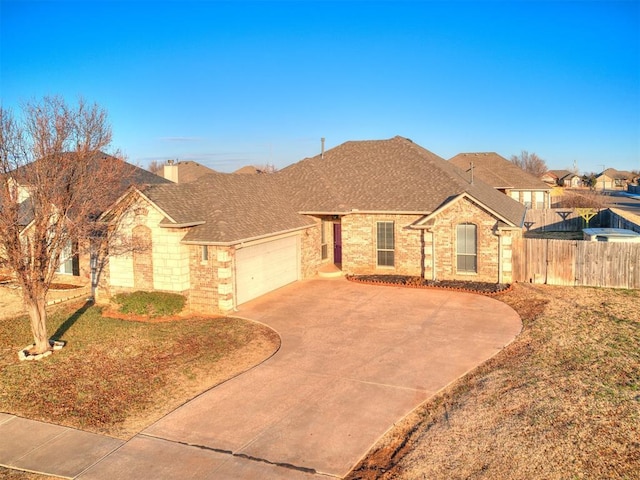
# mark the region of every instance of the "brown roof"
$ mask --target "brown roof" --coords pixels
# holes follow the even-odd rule
[[[630,180],[634,178],[634,174],[628,171],[620,171],[613,168],[609,168],[602,172],[596,177],[599,178],[604,175],[608,177],[613,179],[624,180]]]
[[[167,165],[172,165],[177,168],[178,172],[177,179],[179,183],[189,183],[195,181],[204,176],[212,173],[216,173],[216,171],[210,168],[193,161],[180,161],[176,163],[170,163]]]
[[[525,171],[513,163],[498,154],[494,152],[479,152],[477,153],[461,153],[448,160],[453,164],[466,171],[470,171],[470,165],[473,164],[473,172],[474,178],[478,178],[493,187],[498,189],[531,190],[549,190],[549,187],[539,179]]]
[[[280,171],[276,175],[284,177],[292,202],[296,202],[301,211],[312,212],[345,213],[357,210],[362,211],[431,213],[454,197],[466,193],[493,210],[515,225],[520,225],[524,212],[523,206],[480,181],[471,184],[467,174],[442,158],[405,138],[398,136],[387,140],[357,141],[347,142],[313,158],[303,160]]]
[[[248,166],[244,166],[237,170],[232,173],[239,174],[250,174],[252,175],[261,173],[261,171],[257,168],[255,166],[247,165]]]
[[[215,173],[206,176],[195,182],[188,184],[164,185],[150,188],[143,193],[173,219],[172,223],[169,219],[164,225],[189,226],[194,225],[183,239],[187,242],[200,243],[232,243],[298,229],[313,225],[312,220],[296,211],[272,175],[239,175],[220,173]]]
[[[192,226],[184,240],[196,243],[231,243],[307,227],[314,223],[305,213],[346,214],[357,211],[429,214],[461,195],[466,194],[495,213],[507,224],[520,226],[524,215],[525,207],[481,181],[470,183],[468,175],[451,163],[402,137],[385,140],[347,142],[313,158],[308,158],[270,175],[242,175],[215,173],[189,184],[177,184],[152,186],[143,193],[169,216],[164,225]]]

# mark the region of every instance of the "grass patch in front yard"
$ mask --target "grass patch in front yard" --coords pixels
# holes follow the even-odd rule
[[[183,309],[187,300],[183,295],[165,292],[147,291],[136,291],[131,293],[119,293],[112,298],[114,302],[120,305],[119,312],[126,314],[145,315],[153,318],[163,316],[170,316],[179,314]]]
[[[195,395],[255,365],[275,352],[279,345],[279,336],[266,326],[234,318],[193,318],[170,322],[144,323],[102,317],[100,308],[96,306],[82,307],[77,304],[74,308],[64,307],[50,313],[48,328],[52,337],[65,340],[68,346],[42,361],[18,362],[17,351],[31,340],[28,317],[0,320],[0,330],[3,341],[0,347],[0,411],[123,438],[128,438]]]
[[[542,285],[518,284],[514,290],[497,298],[513,307],[522,316],[524,328],[520,336],[495,357],[449,387],[404,419],[377,444],[367,457],[347,478],[352,480],[365,479],[427,478],[432,479],[563,479],[574,478],[597,479],[640,479],[640,321],[638,314],[640,290],[558,287]]]

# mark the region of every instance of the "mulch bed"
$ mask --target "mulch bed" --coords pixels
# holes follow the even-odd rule
[[[68,290],[82,288],[82,285],[78,285],[62,283],[51,283],[49,288],[51,289],[49,290]]]
[[[434,281],[415,276],[393,275],[347,275],[347,280],[361,283],[396,286],[402,286],[414,288],[433,288],[467,292],[485,295],[496,295],[508,292],[512,289],[512,284],[501,284],[486,282],[448,280]]]

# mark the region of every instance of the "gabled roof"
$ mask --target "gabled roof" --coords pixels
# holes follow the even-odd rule
[[[608,177],[613,179],[624,180],[630,180],[634,178],[634,174],[630,172],[626,171],[620,171],[613,168],[608,168],[598,175],[597,178],[599,178],[604,175]]]
[[[311,213],[327,213],[334,214],[358,211],[379,212],[396,212],[428,214],[458,195],[465,193],[499,214],[509,223],[520,226],[525,207],[481,181],[471,183],[468,175],[451,163],[405,138],[397,136],[387,140],[355,141],[346,142],[315,157],[306,159],[281,170],[274,175],[282,181],[292,203],[301,211]]]
[[[237,170],[232,173],[237,174],[248,174],[253,175],[261,173],[259,169],[254,166],[250,165],[246,165]]]
[[[177,170],[176,183],[189,183],[195,181],[204,176],[213,173],[218,173],[214,170],[198,163],[198,162],[188,160],[186,161],[180,161],[176,163],[167,163],[163,169],[166,178],[166,168],[168,167]],[[168,177],[170,181],[173,179]]]
[[[549,186],[534,176],[523,170],[512,162],[494,152],[480,152],[476,153],[461,153],[448,160],[453,164],[466,171],[470,171],[472,163],[474,178],[478,178],[495,188],[500,189],[531,190],[549,190]]]
[[[146,189],[143,194],[164,212],[168,218],[162,225],[166,227],[193,226],[184,237],[183,241],[197,243],[233,243],[296,230],[313,225],[314,221],[295,210],[273,175],[239,175],[220,173],[214,173],[188,184],[157,185]]]
[[[386,140],[347,142],[313,158],[308,158],[270,175],[245,175],[214,173],[188,184],[171,184],[150,186],[141,193],[165,214],[162,227],[190,227],[183,240],[188,243],[231,244],[302,229],[315,224],[308,214],[347,214],[355,212],[378,212],[411,213],[426,215],[446,206],[452,200],[466,196],[496,215],[501,224],[521,226],[525,211],[524,206],[479,180],[471,184],[467,174],[452,164],[405,138],[396,137]]]

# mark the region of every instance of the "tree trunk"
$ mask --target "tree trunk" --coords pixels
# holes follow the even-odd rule
[[[35,298],[25,297],[25,305],[30,318],[31,328],[35,345],[30,351],[30,353],[37,354],[43,353],[50,349],[49,339],[47,333],[46,323],[47,317],[45,308],[46,304],[45,295],[37,295]]]

